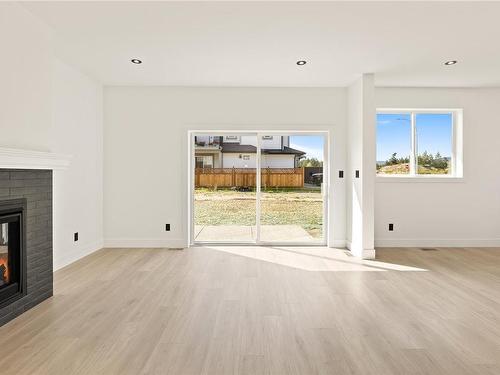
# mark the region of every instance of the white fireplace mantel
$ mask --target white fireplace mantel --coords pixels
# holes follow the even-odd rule
[[[72,156],[68,155],[57,154],[49,152],[34,151],[30,150],[5,148],[0,147],[0,169],[47,169],[56,170],[65,169],[69,166]]]

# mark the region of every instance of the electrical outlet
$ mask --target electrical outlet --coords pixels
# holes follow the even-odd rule
[[[388,228],[389,231],[394,231],[394,224],[393,223],[389,223]]]
[[[339,178],[344,178],[344,171],[343,170],[339,170]]]
[[[165,229],[166,231],[170,231],[170,224],[166,224],[165,227]]]
[[[355,172],[355,178],[359,178],[360,176],[360,172],[361,171],[357,170]]]
[[[79,238],[79,236],[78,232],[75,232],[74,235],[74,242],[77,242]]]

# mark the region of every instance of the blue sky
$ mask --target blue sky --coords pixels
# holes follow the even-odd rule
[[[315,158],[321,161],[323,161],[324,136],[311,136],[290,136],[290,147],[306,152],[306,158]]]
[[[392,153],[396,152],[398,157],[405,157],[410,155],[411,147],[411,123],[409,114],[377,114],[377,161],[384,161],[391,157]],[[452,118],[451,114],[416,114],[416,121],[417,141],[418,153],[420,154],[426,151],[433,154],[440,152],[441,156],[451,157],[451,151],[452,123]]]

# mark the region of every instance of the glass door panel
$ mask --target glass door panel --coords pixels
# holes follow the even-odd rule
[[[194,231],[193,236],[194,242],[235,243],[256,242],[256,187],[257,135],[227,134],[216,135],[206,134],[193,137],[194,161],[194,186],[193,209]]]
[[[260,162],[261,170],[260,219],[260,241],[264,243],[270,242],[281,243],[319,244],[324,243],[324,196],[322,191],[324,170],[325,139],[323,135],[291,135],[278,134],[274,135],[260,136],[261,154]]]

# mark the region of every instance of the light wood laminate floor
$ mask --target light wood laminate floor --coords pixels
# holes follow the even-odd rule
[[[206,247],[181,250],[143,249],[104,249],[55,273],[55,296],[0,329],[0,374],[30,374],[134,374],[399,374],[500,374],[500,249],[458,248],[427,251],[416,249],[378,249],[377,261],[358,261],[342,251],[322,248]]]

